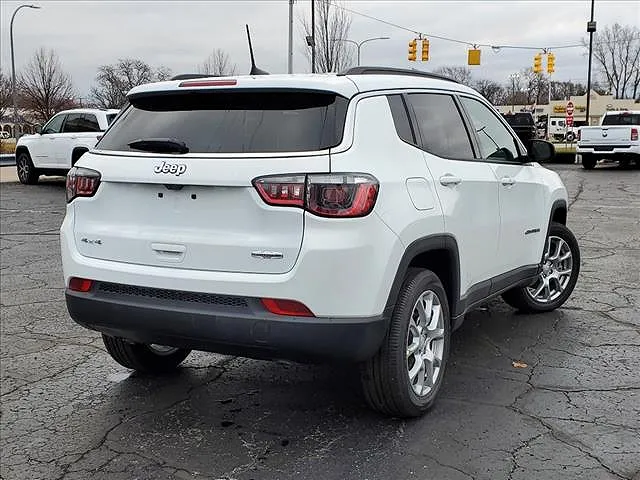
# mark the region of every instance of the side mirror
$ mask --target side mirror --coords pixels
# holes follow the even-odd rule
[[[34,128],[35,133],[40,134],[42,134],[42,125],[37,124]]]
[[[540,163],[551,161],[555,156],[555,148],[553,144],[549,142],[542,140],[538,140],[536,139],[531,141],[529,156],[530,160]]]

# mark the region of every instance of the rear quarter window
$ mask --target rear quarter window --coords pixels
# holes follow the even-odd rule
[[[345,121],[348,99],[329,92],[291,90],[263,91],[214,91],[156,92],[150,95],[129,98],[130,105],[119,117],[100,141],[96,148],[103,150],[130,151],[129,143],[136,140],[155,138],[168,138],[184,142],[189,149],[189,153],[258,153],[291,152],[324,150],[341,143]]]

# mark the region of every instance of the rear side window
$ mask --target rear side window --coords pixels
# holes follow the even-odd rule
[[[99,124],[95,115],[93,114],[84,114],[83,117],[83,126],[82,124],[83,131],[90,132],[99,132],[100,130]]]
[[[606,115],[602,121],[602,125],[640,125],[640,114],[619,114],[615,115]]]
[[[418,127],[420,131],[424,150],[441,157],[455,159],[474,159],[474,156],[469,135],[464,125],[462,116],[456,105],[452,96],[444,94],[408,94],[409,100],[414,110]]]
[[[406,106],[401,95],[389,95],[387,96],[391,111],[397,134],[404,141],[411,144],[415,144],[416,143],[414,134],[412,130]]]
[[[117,114],[108,114],[106,115],[107,125],[110,125],[116,117]]]
[[[103,150],[130,151],[128,144],[136,140],[166,138],[184,142],[191,153],[258,153],[293,152],[323,150],[338,145],[342,139],[348,99],[329,92],[279,90],[263,91],[231,91],[159,92],[151,95],[130,98],[131,105],[120,116],[96,147]]]

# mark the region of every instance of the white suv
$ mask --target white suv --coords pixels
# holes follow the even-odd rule
[[[16,147],[16,165],[18,178],[22,184],[36,184],[40,175],[58,175],[65,174],[83,154],[93,148],[102,134],[118,114],[119,110],[85,109],[75,109],[60,112],[51,118],[36,134],[22,136],[18,141]]]
[[[171,81],[140,86],[129,92],[129,104],[92,152],[85,154],[67,176],[67,213],[60,231],[67,303],[71,317],[81,325],[102,332],[107,351],[123,366],[156,374],[174,368],[194,349],[259,358],[360,362],[365,396],[372,407],[394,416],[417,416],[432,406],[443,380],[450,347],[450,335],[471,308],[499,294],[512,306],[528,312],[546,312],[563,305],[576,284],[580,262],[578,243],[566,227],[567,193],[558,175],[536,163],[553,155],[551,144],[535,140],[529,153],[496,110],[474,90],[431,74],[391,69],[359,67],[337,75],[280,75]]]

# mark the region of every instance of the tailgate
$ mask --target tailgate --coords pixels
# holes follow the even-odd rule
[[[256,177],[278,174],[295,175],[330,172],[329,149],[341,142],[348,100],[332,92],[251,91],[238,92],[164,92],[160,95],[146,95],[140,100],[130,98],[131,104],[114,123],[93,152],[84,155],[78,165],[98,171],[102,176],[95,196],[73,200],[75,242],[80,253],[91,258],[145,265],[214,271],[256,273],[285,273],[293,268],[301,247],[304,229],[304,210],[291,206],[270,206],[262,200],[252,183]],[[181,144],[177,153],[165,151]]]
[[[580,144],[589,145],[620,145],[629,144],[631,137],[631,127],[625,126],[605,126],[601,127],[581,127],[581,135]]]

